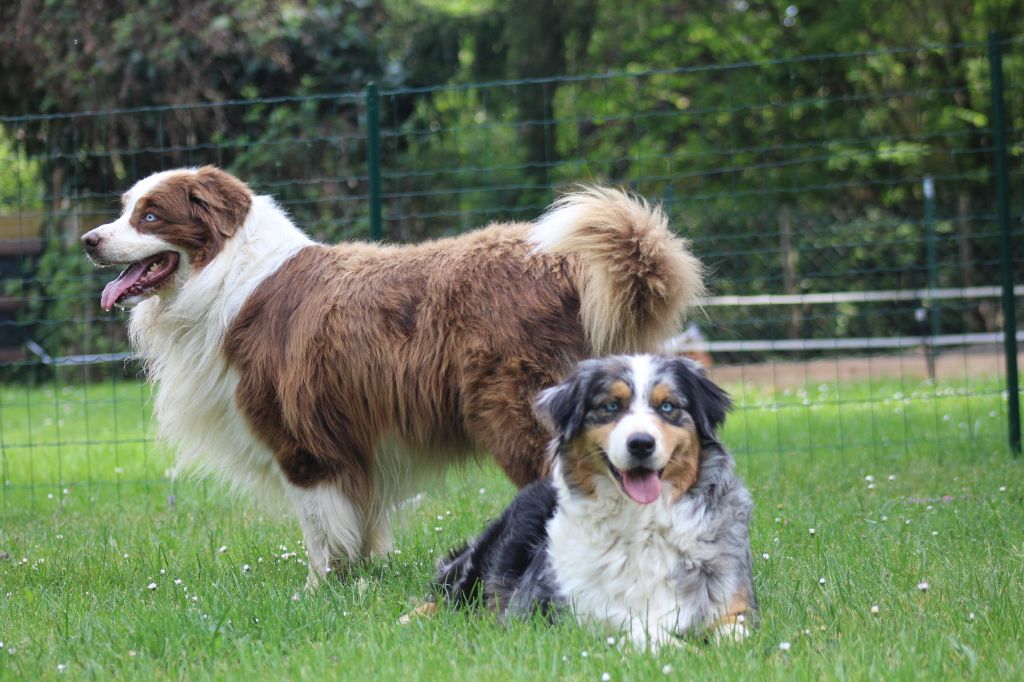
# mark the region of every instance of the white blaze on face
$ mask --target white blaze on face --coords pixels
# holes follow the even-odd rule
[[[655,380],[653,360],[649,355],[630,358],[631,381],[633,388],[632,401],[609,435],[607,454],[609,459],[622,476],[623,487],[630,498],[641,504],[648,504],[659,498],[661,490],[661,483],[658,472],[666,466],[670,457],[660,425],[660,419],[650,405],[650,392]],[[644,434],[654,439],[654,453],[640,463],[629,452],[628,439],[635,434]]]

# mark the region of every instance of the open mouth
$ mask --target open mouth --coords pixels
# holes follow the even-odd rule
[[[180,255],[172,251],[165,251],[131,264],[114,279],[105,286],[101,296],[101,307],[106,311],[130,298],[147,294],[156,290],[172,276],[177,269]]]
[[[636,502],[644,505],[652,503],[660,497],[661,489],[661,479],[664,469],[655,470],[644,467],[637,467],[627,470],[621,470],[614,466],[606,455],[602,453],[606,464],[614,477],[627,496]]]

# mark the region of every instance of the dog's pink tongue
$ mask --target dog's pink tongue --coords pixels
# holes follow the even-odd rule
[[[652,470],[640,468],[622,472],[623,484],[625,491],[629,497],[640,504],[649,504],[657,500],[660,495],[661,483],[657,473]]]
[[[101,306],[104,311],[109,311],[121,296],[129,289],[140,280],[149,264],[147,260],[132,265],[127,268],[114,280],[106,284],[101,295]]]

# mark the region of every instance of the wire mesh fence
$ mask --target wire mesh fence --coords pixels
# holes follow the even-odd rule
[[[0,457],[4,513],[32,507],[76,484],[118,493],[131,484],[166,489],[170,455],[152,440],[147,389],[127,351],[123,313],[104,314],[97,304],[105,276],[85,262],[78,235],[116,215],[120,193],[148,172],[213,163],[234,171],[259,192],[274,195],[312,236],[327,241],[376,237],[405,242],[450,235],[496,220],[535,218],[561,189],[579,181],[625,185],[663,206],[709,268],[712,295],[690,329],[672,342],[672,349],[699,354],[737,399],[738,413],[730,427],[738,456],[774,458],[780,467],[800,458],[840,457],[846,448],[943,456],[1004,449],[1009,425],[1000,258],[1011,256],[1009,283],[1020,281],[1021,198],[1009,196],[1010,249],[1001,240],[995,174],[997,157],[1005,159],[1011,189],[1024,174],[1024,38],[1000,40],[1007,140],[1002,158],[993,121],[992,61],[986,44],[958,44],[811,56],[764,62],[394,90],[40,115],[0,117],[0,266],[5,288],[0,303]]]

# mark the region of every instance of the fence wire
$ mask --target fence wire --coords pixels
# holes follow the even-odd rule
[[[1002,337],[1000,237],[995,195],[991,68],[986,45],[969,43],[810,56],[764,62],[419,88],[0,118],[0,277],[0,466],[4,511],[31,508],[77,484],[118,493],[129,484],[169,489],[169,454],[153,441],[147,389],[126,344],[123,313],[104,314],[97,304],[106,274],[93,270],[79,250],[78,236],[117,215],[119,193],[152,171],[212,163],[230,169],[260,192],[274,195],[310,234],[325,241],[370,238],[376,208],[385,240],[408,242],[454,234],[491,221],[531,220],[563,189],[581,181],[623,185],[662,205],[710,269],[712,298],[671,348],[699,355],[739,401],[735,449],[744,457],[838,457],[848,448],[941,455],[1004,449],[1009,426]],[[1002,40],[1009,187],[1019,187],[1024,167],[1024,39]],[[1022,201],[1011,195],[1012,281],[1020,281]]]

